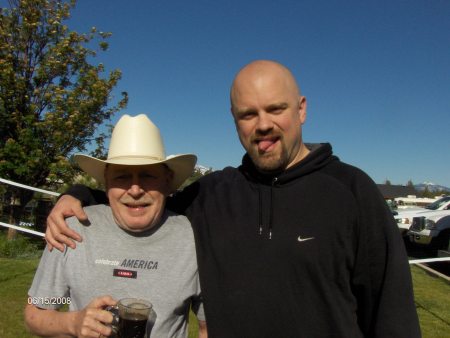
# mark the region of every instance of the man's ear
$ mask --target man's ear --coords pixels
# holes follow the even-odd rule
[[[305,123],[307,115],[307,101],[305,96],[299,96],[299,118],[302,126]]]

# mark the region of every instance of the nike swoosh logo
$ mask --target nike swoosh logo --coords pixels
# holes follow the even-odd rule
[[[300,242],[306,241],[314,239],[314,237],[305,238],[301,238],[301,236],[299,236],[298,239],[299,243]]]

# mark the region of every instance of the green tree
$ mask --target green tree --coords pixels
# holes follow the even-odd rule
[[[85,151],[88,144],[97,141],[102,145],[104,135],[96,135],[96,130],[105,120],[109,120],[114,113],[127,105],[127,95],[124,91],[112,107],[110,104],[111,92],[121,78],[120,70],[113,70],[106,75],[103,63],[92,64],[98,52],[107,50],[109,33],[98,32],[95,27],[88,33],[81,34],[70,30],[63,22],[69,18],[71,9],[75,6],[75,0],[68,2],[61,0],[9,0],[9,8],[0,8],[0,177],[34,186],[45,186],[58,181],[69,179],[75,174],[66,158],[75,151]],[[14,217],[16,222],[21,210],[32,197],[32,192],[26,190],[8,187],[17,212]]]
[[[414,184],[411,179],[407,182],[406,186],[414,190],[416,196],[417,194],[418,196],[418,193],[414,185]]]
[[[423,198],[424,197],[430,198],[434,197],[434,193],[429,190],[428,186],[425,186],[425,187],[421,194]]]

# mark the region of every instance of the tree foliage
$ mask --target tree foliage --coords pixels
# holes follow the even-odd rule
[[[61,0],[9,0],[9,8],[0,8],[0,177],[34,186],[44,186],[51,182],[71,178],[74,174],[67,157],[75,151],[85,151],[87,144],[97,141],[102,143],[104,135],[96,135],[96,128],[127,104],[127,95],[124,91],[115,105],[110,106],[111,92],[121,78],[121,72],[115,69],[106,75],[103,63],[92,64],[98,52],[105,51],[108,47],[107,40],[111,33],[98,32],[95,27],[88,33],[81,34],[71,30],[62,23],[70,17],[70,11],[75,5],[75,0],[68,2]],[[22,188],[18,193],[22,206],[32,197]]]
[[[414,184],[411,179],[409,181],[408,179],[407,186],[410,187],[415,188],[414,185]]]

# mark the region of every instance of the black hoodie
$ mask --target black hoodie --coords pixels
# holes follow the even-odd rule
[[[186,214],[192,223],[196,239],[198,261],[209,336],[213,338],[250,337],[421,337],[413,298],[411,278],[404,246],[393,218],[377,187],[367,175],[358,169],[343,163],[333,155],[330,144],[308,145],[312,152],[298,164],[279,174],[263,175],[257,171],[248,155],[244,156],[242,165],[238,169],[229,167],[205,176],[171,200],[169,205],[177,211]]]
[[[340,337],[344,338],[367,337],[420,337],[420,330],[413,298],[411,276],[403,243],[393,218],[377,187],[367,175],[358,169],[343,163],[333,155],[330,144],[308,145],[311,151],[308,156],[294,166],[279,174],[261,175],[246,154],[239,169],[229,167],[205,176],[168,201],[168,207],[189,217],[194,229],[200,277],[209,337],[214,338],[239,338]]]

